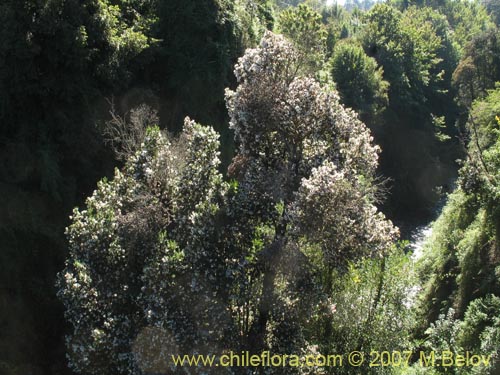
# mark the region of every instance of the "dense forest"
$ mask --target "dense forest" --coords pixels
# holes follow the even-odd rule
[[[496,0],[304,0],[0,0],[0,375],[265,374],[500,374],[500,2]],[[246,352],[259,355],[266,352],[303,358],[360,352],[366,359],[360,364],[288,366],[177,366],[171,355],[215,355]],[[445,366],[445,353],[472,354],[489,358],[488,366]],[[426,236],[415,251],[415,233],[426,225]],[[386,362],[373,363],[373,352],[392,354]],[[428,365],[431,352],[438,365]],[[394,353],[408,353],[396,362]]]

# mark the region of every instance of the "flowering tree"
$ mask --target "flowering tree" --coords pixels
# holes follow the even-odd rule
[[[336,92],[298,74],[299,55],[283,37],[267,32],[258,48],[248,50],[236,65],[235,72],[239,85],[235,91],[226,90],[227,105],[238,148],[229,172],[232,181],[225,183],[218,171],[218,141],[215,132],[187,119],[179,140],[169,140],[156,129],[149,130],[140,149],[112,181],[102,181],[83,211],[76,210],[67,233],[70,245],[69,258],[59,280],[59,294],[66,307],[66,316],[74,329],[67,339],[70,364],[77,372],[88,374],[120,374],[169,373],[170,355],[176,353],[216,354],[228,350],[271,350],[276,353],[299,353],[313,349],[315,337],[308,332],[308,316],[312,310],[327,319],[334,310],[329,303],[332,270],[344,268],[349,261],[382,253],[396,237],[397,231],[374,206],[376,191],[373,183],[378,151],[366,127],[351,110],[343,108]],[[291,372],[290,368],[275,368],[274,373]],[[202,371],[221,374],[221,367]]]
[[[244,228],[249,228],[247,221],[251,218],[253,225],[267,228],[267,235],[260,244],[261,250],[257,256],[256,267],[261,272],[262,282],[259,304],[254,310],[254,321],[248,328],[249,345],[253,348],[262,348],[272,344],[283,349],[281,343],[294,336],[299,340],[308,314],[299,314],[300,308],[311,309],[304,294],[304,273],[315,272],[308,267],[310,262],[304,251],[308,246],[320,247],[322,260],[320,267],[327,277],[335,267],[345,266],[348,261],[379,253],[389,245],[398,232],[373,205],[376,190],[373,183],[379,148],[373,145],[369,131],[353,111],[342,107],[337,93],[310,78],[297,76],[300,56],[284,38],[267,32],[258,48],[247,51],[236,66],[235,72],[239,85],[235,92],[228,90],[226,94],[231,126],[239,147],[236,159],[239,183],[237,201],[242,213],[237,220],[246,222]],[[289,317],[294,317],[293,330],[285,330],[270,339],[267,326],[282,325],[278,317],[284,310]],[[319,288],[320,292],[329,291],[328,282]],[[318,285],[307,293],[313,297]],[[283,282],[289,287],[285,292],[280,287]]]
[[[226,330],[231,324],[224,305],[224,289],[227,271],[231,268],[223,247],[217,247],[217,234],[214,226],[226,186],[218,172],[218,136],[212,129],[203,127],[187,119],[182,136],[172,143],[155,128],[149,130],[140,150],[128,161],[123,171],[116,171],[113,181],[101,181],[94,195],[86,200],[86,211],[75,210],[72,224],[67,231],[70,248],[65,270],[61,274],[59,295],[66,307],[66,317],[73,327],[73,332],[67,337],[69,364],[76,372],[87,374],[132,374],[156,372],[168,365],[166,355],[181,350],[193,352],[205,350],[208,340],[213,344],[231,338]],[[208,332],[208,325],[216,333]]]

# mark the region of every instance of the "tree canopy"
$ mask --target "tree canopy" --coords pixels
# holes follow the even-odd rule
[[[498,373],[499,222],[498,205],[500,66],[497,1],[486,0],[410,0],[333,2],[322,0],[168,0],[2,0],[0,7],[0,261],[4,266],[0,275],[0,373],[8,375],[142,374],[185,373],[347,374]],[[175,366],[171,355],[219,355],[246,352],[296,356],[296,361],[321,360],[312,366],[250,367]],[[469,351],[492,358],[490,368],[418,368],[418,352]],[[370,351],[409,352],[407,367],[369,366]],[[327,354],[361,352],[366,361],[359,366],[328,367],[320,364]]]
[[[226,93],[228,108],[238,147],[233,166],[234,183],[225,183],[218,171],[218,143],[215,131],[186,119],[183,134],[171,141],[154,127],[148,131],[141,147],[111,181],[102,180],[83,210],[75,210],[67,233],[70,245],[69,257],[59,279],[60,295],[73,328],[67,342],[71,367],[78,372],[92,374],[145,373],[167,368],[166,353],[186,350],[216,354],[229,349],[236,351],[247,348],[257,353],[264,349],[293,352],[314,343],[307,333],[307,310],[315,310],[318,299],[328,301],[332,286],[327,283],[316,284],[306,280],[317,273],[328,276],[335,270],[344,270],[352,260],[385,254],[397,236],[397,230],[373,204],[376,191],[373,180],[378,150],[365,126],[352,111],[342,107],[337,94],[310,78],[295,75],[294,65],[300,62],[300,53],[281,37],[267,32],[258,48],[248,50],[236,65],[237,89]],[[311,262],[304,250],[316,246],[322,255],[320,263]],[[283,316],[296,317],[292,322]]]

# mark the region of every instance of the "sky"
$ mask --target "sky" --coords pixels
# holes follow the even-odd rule
[[[345,0],[337,0],[337,4],[342,5],[345,3]],[[327,0],[327,5],[330,5],[334,3],[336,1],[334,0]]]

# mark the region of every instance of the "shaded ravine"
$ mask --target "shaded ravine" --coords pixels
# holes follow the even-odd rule
[[[450,181],[449,185],[451,188],[447,194],[443,194],[436,204],[432,212],[432,216],[428,222],[424,224],[418,225],[416,227],[409,231],[409,235],[408,237],[409,243],[408,248],[412,253],[412,260],[415,262],[421,258],[423,252],[423,248],[427,240],[431,237],[433,230],[433,225],[435,220],[440,216],[442,211],[446,204],[448,199],[448,194],[452,192],[455,190],[455,179]]]
[[[415,270],[416,265],[420,258],[422,257],[425,244],[429,240],[432,235],[434,222],[441,214],[442,211],[448,200],[448,194],[444,194],[438,201],[433,211],[433,217],[425,224],[419,225],[410,231],[408,238],[409,243],[407,247],[408,251],[411,253],[412,269]],[[406,305],[410,308],[415,304],[416,298],[421,288],[421,286],[417,283],[408,289],[408,293]],[[451,191],[454,191],[455,187],[455,181],[453,180],[450,184],[452,187]]]
[[[411,266],[412,272],[414,272],[418,261],[421,257],[423,253],[423,249],[426,242],[431,236],[433,231],[433,220],[430,223],[416,227],[410,234],[409,244],[407,248],[411,253]],[[409,287],[407,297],[405,301],[406,307],[410,309],[414,306],[417,298],[417,296],[421,289],[421,286],[416,279],[416,284],[412,285],[414,286]]]

